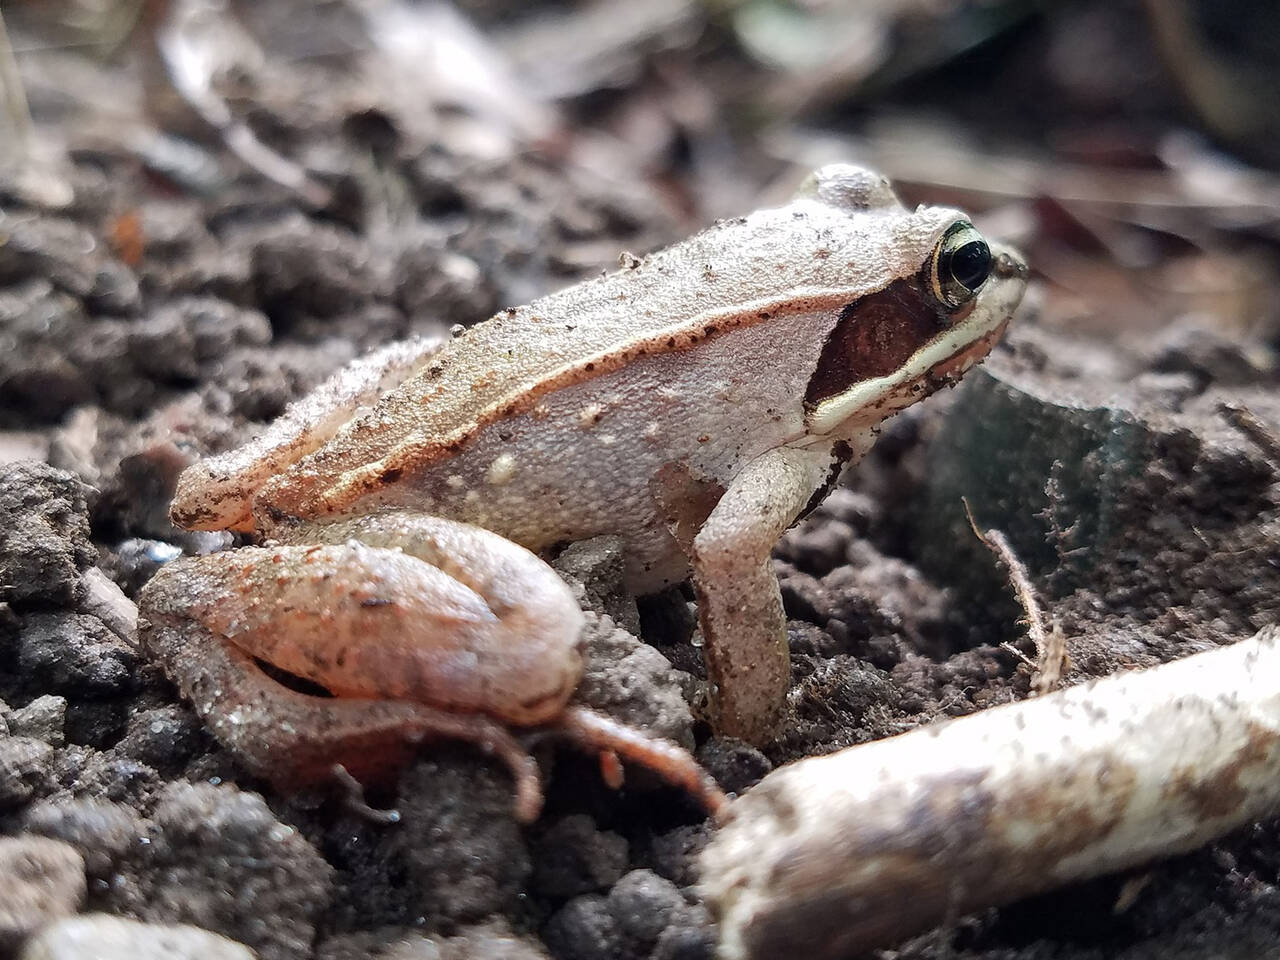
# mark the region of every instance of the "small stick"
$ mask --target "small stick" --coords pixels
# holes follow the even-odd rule
[[[802,955],[808,960],[838,960],[895,943],[953,917],[1191,849],[1280,809],[1280,628],[1268,627],[1249,640],[1146,670],[1130,672],[782,767],[731,804],[726,822],[701,856],[702,892],[720,921],[721,960]]]
[[[1001,531],[991,528],[980,531],[966,498],[961,498],[970,526],[978,540],[1000,559],[1008,569],[1008,581],[1024,614],[1028,635],[1036,650],[1037,656],[1032,686],[1036,694],[1048,693],[1058,688],[1066,660],[1065,637],[1057,627],[1047,628],[1027,570]],[[1025,662],[1026,657],[1018,654]]]
[[[291,191],[312,207],[322,209],[333,203],[332,191],[312,177],[304,167],[264,144],[244,120],[235,116],[229,104],[215,89],[213,75],[235,63],[236,57],[252,46],[252,39],[240,28],[232,15],[224,13],[218,5],[199,0],[176,0],[158,5],[155,19],[148,25],[168,83],[181,100],[218,134],[226,147],[248,167],[267,179]]]

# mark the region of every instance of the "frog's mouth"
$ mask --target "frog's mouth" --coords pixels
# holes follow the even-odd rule
[[[1010,322],[1007,318],[997,327],[937,364],[926,373],[905,385],[907,390],[895,391],[895,398],[905,394],[909,402],[922,398],[944,386],[953,385],[973,366],[981,362],[1002,338]]]
[[[959,311],[948,315],[912,281],[900,281],[848,307],[829,339],[806,398],[810,434],[825,435],[843,426],[870,426],[959,378],[987,355],[1002,336],[1026,288],[1027,268],[1020,258],[1007,248],[992,246],[996,255],[993,272],[977,298]]]

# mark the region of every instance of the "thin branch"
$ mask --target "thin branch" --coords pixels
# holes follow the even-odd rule
[[[1048,626],[1039,606],[1028,571],[1000,530],[992,528],[982,531],[978,526],[966,498],[961,498],[969,524],[975,535],[1004,565],[1008,572],[1008,582],[1023,612],[1028,635],[1036,651],[1035,672],[1032,682],[1033,691],[1037,694],[1045,694],[1058,688],[1067,659],[1065,637],[1056,625]],[[1009,644],[1003,644],[1005,648],[1014,651],[1025,663],[1029,660]]]
[[[719,958],[756,960],[796,954],[811,960],[842,960],[893,944],[959,916],[1193,849],[1245,824],[1280,813],[1280,630],[1269,626],[1253,638],[1152,668],[1122,674],[782,767],[730,804],[727,819],[701,857],[701,890],[720,923]]]

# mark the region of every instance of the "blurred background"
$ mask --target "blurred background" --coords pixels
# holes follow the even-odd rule
[[[458,256],[451,298],[403,304],[411,318],[467,323],[613,261],[621,244],[639,252],[710,221],[782,197],[808,168],[836,159],[866,163],[891,176],[907,201],[953,202],[979,215],[982,228],[1023,245],[1038,274],[1036,301],[1045,322],[1090,332],[1149,331],[1194,313],[1268,344],[1274,340],[1280,120],[1280,12],[1269,0],[971,0],[549,0],[545,2],[368,0],[233,2],[229,0],[5,0],[0,65],[5,97],[0,140],[4,195],[48,208],[82,203],[95,176],[119,194],[120,173],[147,178],[147,191],[103,201],[122,258],[140,263],[156,229],[139,198],[260,197],[281,217],[290,209],[352,228],[403,255],[428,233]]]

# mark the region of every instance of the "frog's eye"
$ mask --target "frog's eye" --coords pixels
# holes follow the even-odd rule
[[[955,310],[971,300],[990,275],[993,259],[988,244],[972,224],[963,220],[951,225],[939,240],[925,266],[925,278],[932,295],[948,310]]]

